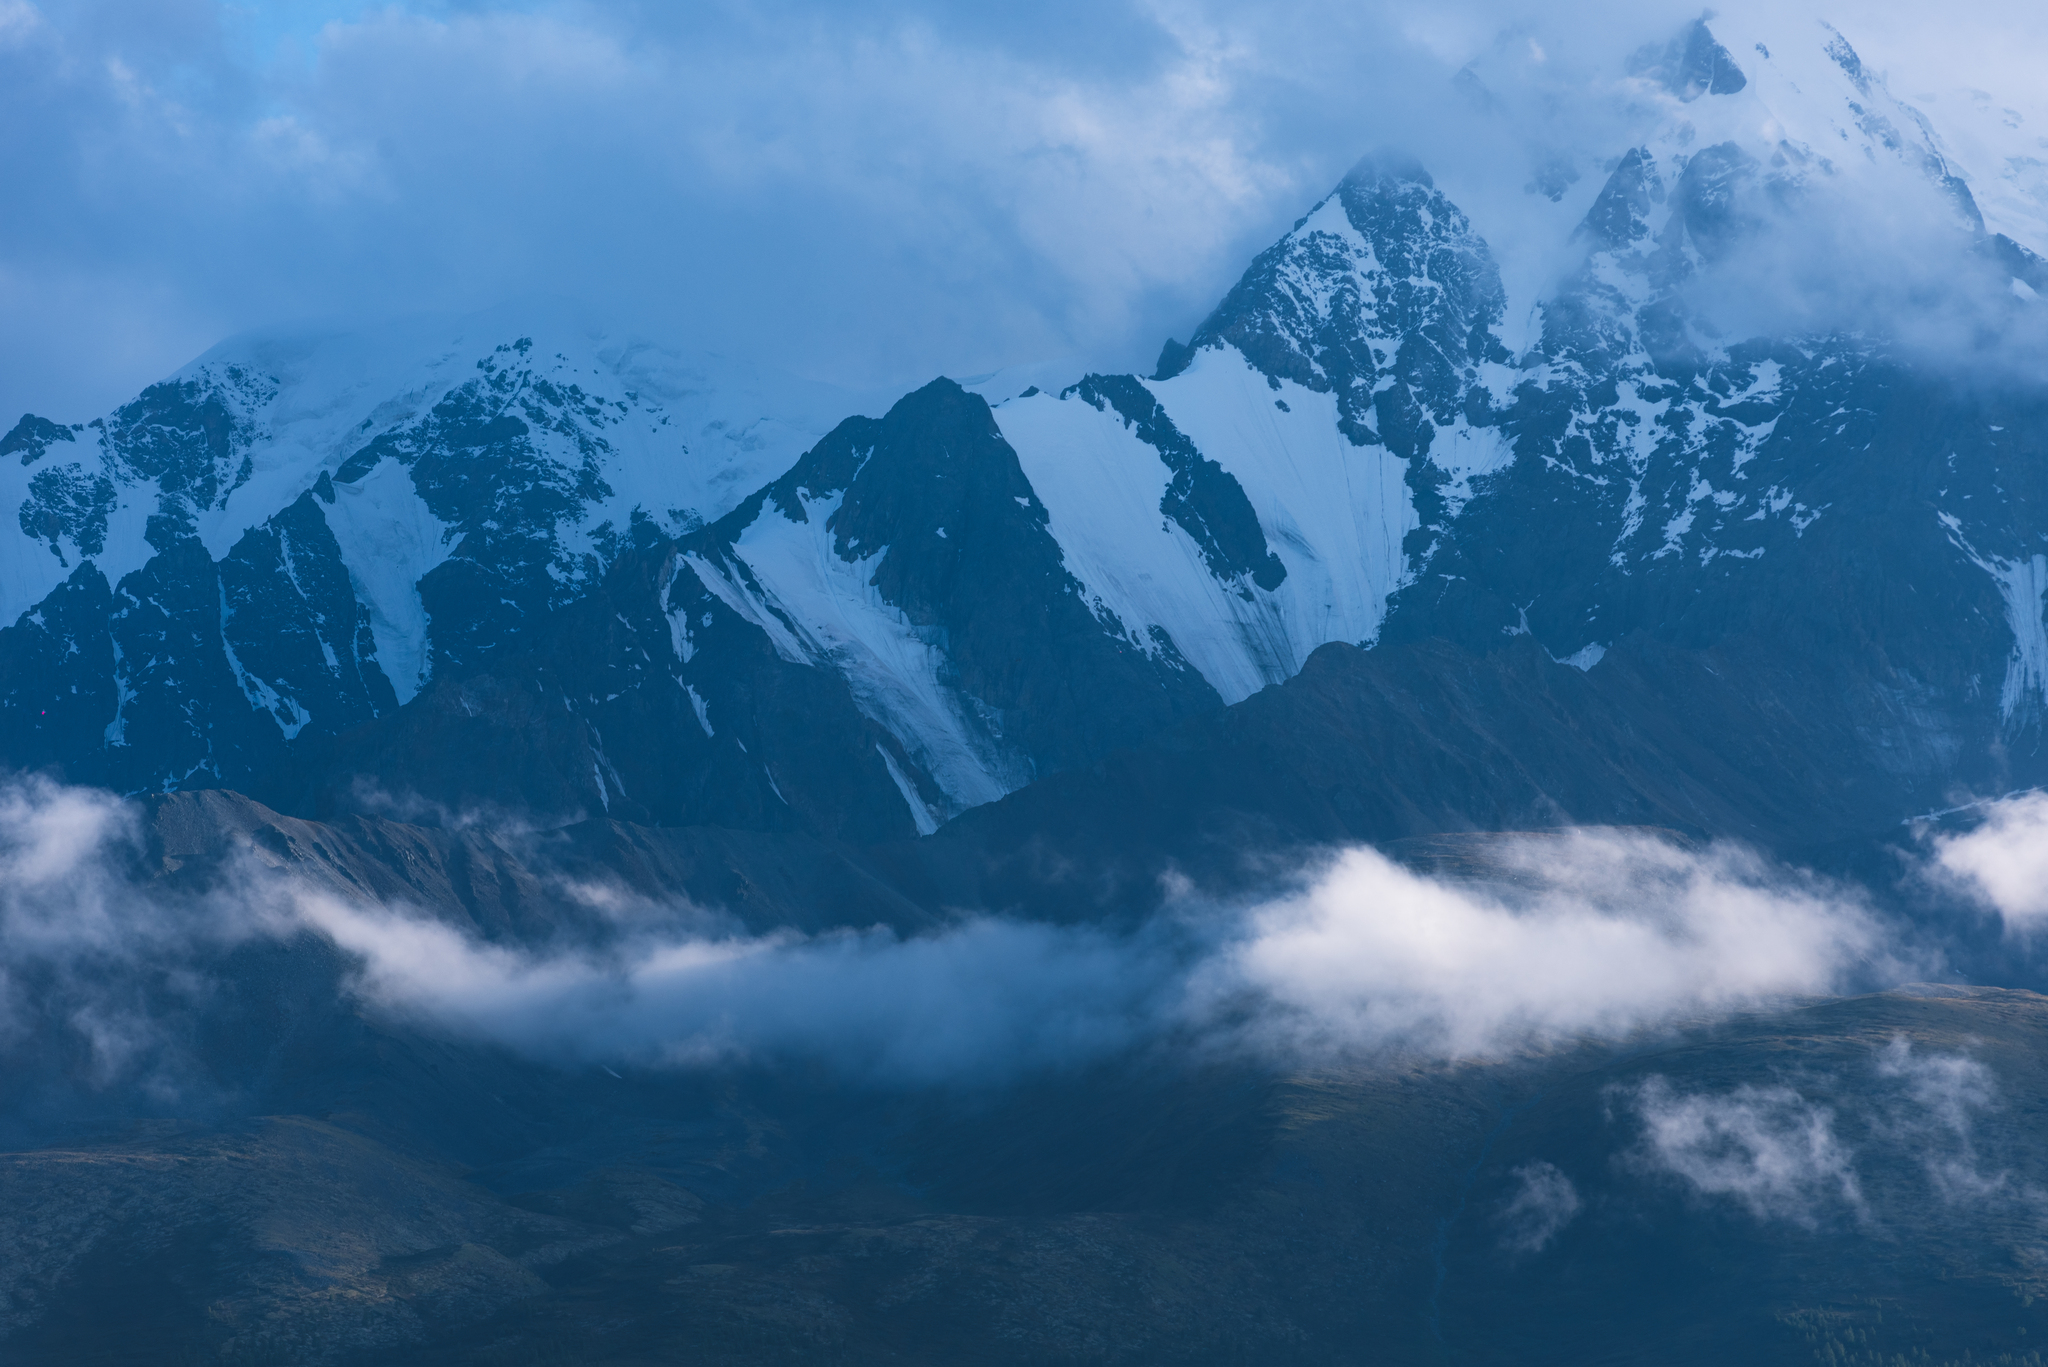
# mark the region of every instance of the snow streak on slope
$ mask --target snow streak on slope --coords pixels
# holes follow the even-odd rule
[[[401,704],[411,700],[430,675],[429,620],[418,589],[419,579],[449,556],[450,528],[434,516],[416,490],[407,471],[394,460],[384,460],[358,481],[332,485],[336,501],[321,510],[339,545],[358,601],[368,610],[378,661]]]
[[[961,695],[943,681],[950,667],[941,643],[882,597],[872,582],[875,566],[887,548],[878,546],[856,561],[841,559],[826,524],[843,499],[843,490],[820,500],[801,495],[807,522],[791,521],[770,502],[733,545],[740,567],[718,564],[697,554],[685,558],[700,580],[729,607],[762,629],[785,660],[828,668],[846,680],[861,711],[889,731],[954,804],[946,815],[999,798],[1030,780],[1029,769],[1002,751],[969,713]],[[931,820],[894,762],[884,756],[919,826]]]
[[[2014,651],[2001,692],[2001,710],[2010,719],[2023,705],[2048,704],[2048,628],[2044,628],[2044,597],[2048,597],[2048,557],[2037,554],[2023,560],[1999,562],[1993,572],[2006,605],[2008,622],[2015,635]]]
[[[2037,554],[2008,558],[1980,553],[1965,535],[1960,518],[1944,512],[1938,516],[1952,543],[1990,576],[1997,586],[2014,642],[2000,693],[2001,715],[2007,720],[2048,703],[2048,556]]]
[[[1293,672],[1295,654],[1272,594],[1248,584],[1226,585],[1212,574],[1192,536],[1160,510],[1171,476],[1157,449],[1139,439],[1116,413],[1100,411],[1079,398],[1040,394],[999,407],[996,417],[1034,490],[1049,512],[1048,529],[1059,544],[1068,570],[1084,585],[1098,619],[1116,621],[1127,641],[1150,654],[1162,648],[1149,628],[1161,628],[1181,654],[1230,703]]]

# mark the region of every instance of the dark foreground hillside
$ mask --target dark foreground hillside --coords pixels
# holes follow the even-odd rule
[[[77,984],[16,980],[46,1011],[35,1035],[14,1040],[0,1170],[0,1346],[19,1364],[1263,1363],[2029,1363],[2048,1327],[2048,997],[2000,988],[1910,988],[1452,1063],[1392,1050],[1305,1061],[1166,1030],[1054,1066],[989,1066],[922,1080],[812,1062],[628,1063],[626,1053],[514,1052],[372,1002],[356,958],[319,934],[243,939],[83,1000],[135,1040],[121,1057],[56,1007]],[[1111,907],[1138,908],[1136,876],[1087,877],[1052,845],[1002,850],[964,823],[915,845],[854,848],[802,837],[593,823],[542,833],[418,827],[372,818],[301,822],[221,791],[150,802],[124,876],[167,923],[252,877],[288,876],[303,895],[418,909],[488,950],[621,944],[637,915],[724,916],[711,935],[888,924],[911,936],[958,922],[941,892],[971,872],[1047,910],[1093,885]],[[1187,758],[1133,752],[1123,768],[1172,775],[1195,819],[1182,840],[1127,843],[1223,888],[1248,881],[1243,868],[1198,858],[1205,838],[1258,810],[1296,844],[1350,834],[1315,824],[1315,764],[1221,804],[1197,779],[1210,747]],[[1487,834],[1401,833],[1368,825],[1396,858],[1454,888],[1509,876]],[[1267,699],[1294,735],[1319,694],[1314,669]],[[1078,790],[1112,781],[1115,765],[1067,781]],[[1544,815],[1540,791],[1499,819]]]
[[[1035,1363],[1252,1362],[2029,1363],[2048,1327],[2041,1119],[2048,1102],[2048,1000],[2011,990],[1909,990],[1828,1003],[1637,1044],[1462,1066],[1381,1062],[1305,1074],[1135,1061],[995,1092],[866,1092],[791,1074],[704,1078],[542,1070],[341,1019],[299,1026],[302,1082],[263,1097],[280,1112],[139,1127],[3,1159],[7,1360],[19,1363]]]

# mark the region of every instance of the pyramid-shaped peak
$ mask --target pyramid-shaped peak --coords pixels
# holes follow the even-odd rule
[[[1630,74],[1655,80],[1687,103],[1706,95],[1730,95],[1744,90],[1749,82],[1729,51],[1714,37],[1704,17],[1694,20],[1682,33],[1665,45],[1652,44],[1638,51],[1630,62]]]
[[[1420,161],[1404,151],[1383,148],[1370,153],[1360,159],[1344,177],[1344,183],[1364,185],[1392,184],[1414,184],[1433,189],[1433,179]]]

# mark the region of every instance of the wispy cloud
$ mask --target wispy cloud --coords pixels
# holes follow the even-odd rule
[[[795,1058],[826,1063],[856,1077],[899,1083],[970,1081],[1094,1059],[1127,1047],[1156,1027],[1170,973],[1145,942],[1089,931],[979,918],[940,934],[903,938],[883,929],[810,936],[650,939],[600,952],[534,953],[489,946],[426,918],[302,895],[293,902],[298,916],[360,962],[354,989],[383,1009],[442,1030],[504,1043],[542,1057],[689,1067]]]
[[[1901,1086],[1904,1094],[1883,1127],[1920,1150],[1931,1183],[1942,1199],[1951,1203],[1984,1200],[2009,1188],[2009,1174],[1983,1170],[1974,1137],[1978,1117],[1999,1109],[2002,1103],[1995,1077],[1987,1064],[1966,1054],[1916,1051],[1910,1041],[1900,1036],[1890,1043],[1877,1061],[1878,1076]]]
[[[2034,1218],[2048,1208],[2048,1198],[1987,1159],[1978,1141],[1980,1121],[2004,1106],[1992,1068],[1970,1053],[1921,1049],[1900,1035],[1875,1054],[1864,1069],[1810,1070],[1803,1077],[1768,1086],[1747,1084],[1723,1090],[1687,1088],[1659,1074],[1609,1091],[1609,1102],[1638,1129],[1637,1141],[1622,1155],[1624,1167],[1675,1180],[1697,1198],[1731,1202],[1761,1221],[1786,1221],[1810,1228],[1839,1215],[1877,1224],[1931,1195],[1941,1206],[1971,1206]],[[1871,1180],[1883,1168],[1921,1171],[1924,1190]],[[1860,1136],[1853,1145],[1843,1131]]]
[[[1642,1125],[1642,1143],[1633,1160],[1640,1168],[1672,1174],[1701,1196],[1731,1199],[1759,1219],[1779,1219],[1810,1226],[1832,1207],[1844,1207],[1861,1216],[1866,1209],[1850,1151],[1836,1135],[1834,1112],[1788,1087],[1741,1086],[1720,1094],[1679,1092],[1664,1077],[1651,1077],[1626,1096]]]
[[[1556,1166],[1543,1160],[1523,1164],[1511,1174],[1516,1183],[1515,1191],[1502,1205],[1496,1217],[1501,1228],[1501,1247],[1512,1254],[1535,1254],[1548,1247],[1579,1214],[1584,1204],[1575,1184]]]
[[[0,784],[0,1057],[71,1068],[93,1086],[135,1082],[147,1090],[175,1092],[189,1064],[164,1026],[167,1020],[189,1021],[210,993],[210,983],[198,966],[221,949],[260,931],[264,913],[239,895],[197,902],[138,894],[136,883],[143,849],[136,810],[110,794],[33,779]],[[10,1074],[17,1094],[26,1086],[28,1067]]]

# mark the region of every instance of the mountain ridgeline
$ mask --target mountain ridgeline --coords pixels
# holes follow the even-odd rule
[[[1143,790],[1162,821],[1258,806],[1254,826],[1288,838],[1388,838],[1509,821],[1635,820],[1807,845],[1854,838],[1956,798],[2041,781],[2048,696],[2048,384],[1966,384],[1873,335],[1720,336],[1695,306],[1701,272],[1761,247],[1773,203],[1829,192],[1830,162],[1814,153],[1693,138],[1717,108],[1734,127],[1773,92],[1768,54],[1748,77],[1702,23],[1635,64],[1688,118],[1613,157],[1571,241],[1578,256],[1518,352],[1505,342],[1510,304],[1488,244],[1419,164],[1371,156],[1254,262],[1188,344],[1168,343],[1153,377],[1090,374],[1061,392],[987,397],[940,378],[873,415],[830,420],[828,399],[728,381],[571,326],[478,319],[432,338],[231,342],[108,416],[77,427],[27,415],[0,442],[0,479],[19,514],[0,545],[0,760],[127,792],[225,786],[305,818],[372,813],[430,822],[484,807],[552,826],[587,818],[774,832],[862,844],[908,839],[1052,778],[1133,819],[1112,775]],[[1802,117],[1895,164],[1954,212],[1957,261],[2013,272],[2012,308],[2029,308],[2040,259],[1985,229],[1963,182],[1836,36],[1804,79]],[[1280,713],[1311,750],[1360,767],[1344,804],[1251,736]],[[1398,718],[1436,689],[1456,689],[1477,712]],[[1295,679],[1324,650],[1314,683],[1254,707],[1253,695]],[[1163,787],[1130,775],[1203,769]]]

